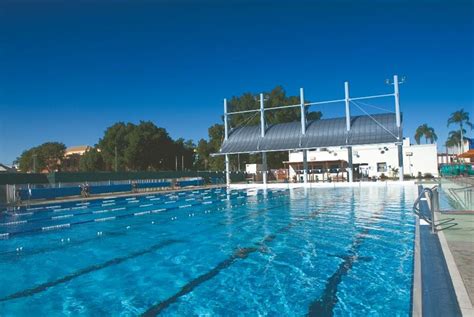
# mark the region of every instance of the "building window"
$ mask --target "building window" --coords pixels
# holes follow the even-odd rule
[[[383,163],[377,163],[377,172],[387,172],[387,166],[386,162],[381,162]]]

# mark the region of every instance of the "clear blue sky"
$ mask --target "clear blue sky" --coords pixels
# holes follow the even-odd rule
[[[404,135],[412,137],[417,125],[425,122],[434,127],[438,134],[440,143],[444,143],[448,132],[446,120],[450,113],[462,107],[469,111],[474,122],[473,1],[321,1],[317,2],[235,1],[210,2],[176,1],[83,1],[79,4],[72,1],[4,1],[0,2],[0,162],[9,164],[25,149],[47,141],[63,141],[67,146],[96,143],[107,127],[118,121],[150,120],[167,129],[173,138],[199,139],[207,137],[207,127],[221,119],[223,98],[247,92],[260,92],[282,84],[289,94],[297,95],[299,86],[305,88],[306,98],[314,101],[343,97],[343,81],[350,81],[352,96],[391,92],[392,87],[385,85],[384,80],[396,73],[408,79],[401,87],[401,106],[404,113]],[[342,105],[332,105],[319,108],[327,118],[344,115]],[[388,107],[393,103],[374,101],[374,105]]]

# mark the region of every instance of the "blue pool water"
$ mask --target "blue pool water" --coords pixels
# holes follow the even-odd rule
[[[186,191],[174,193],[57,204],[3,213],[0,220],[0,316],[6,316],[177,316],[203,315],[340,316],[410,316],[413,267],[414,223],[411,206],[415,198],[415,190],[411,187],[330,188],[256,191],[215,189]]]

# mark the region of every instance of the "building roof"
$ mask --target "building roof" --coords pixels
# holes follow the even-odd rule
[[[300,122],[295,122],[274,124],[267,127],[263,138],[261,137],[260,126],[247,126],[236,128],[230,131],[228,139],[224,141],[218,154],[229,154],[261,152],[296,150],[338,146],[388,143],[392,143],[400,141],[396,137],[398,133],[395,114],[391,113],[356,116],[351,117],[351,129],[348,135],[346,132],[346,118],[344,117],[310,121],[307,124],[305,136],[301,132],[301,127]],[[400,130],[400,140],[402,134]]]
[[[459,158],[470,158],[470,159],[474,158],[474,149],[471,149],[463,153],[458,155]]]
[[[65,154],[66,156],[72,154],[77,153],[81,154],[87,151],[91,147],[87,145],[83,145],[79,146],[72,146],[67,148],[65,152]]]
[[[13,168],[0,163],[0,172],[14,172],[17,171]]]

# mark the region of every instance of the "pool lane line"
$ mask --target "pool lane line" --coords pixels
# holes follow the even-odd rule
[[[45,221],[52,220],[50,221],[60,220],[65,218],[107,212],[126,209],[132,205],[128,205],[132,200],[127,201],[125,200],[117,204],[113,204],[114,208],[100,210],[102,208],[106,205],[101,204],[67,208],[56,209],[45,211],[45,213],[53,213],[53,215],[47,217],[26,219],[22,220],[16,220],[0,223],[0,227],[7,227],[12,225],[16,225],[41,221]],[[164,195],[158,199],[154,198],[149,200],[143,199],[137,199],[133,196],[133,202],[135,203],[139,202],[144,203],[151,201],[161,200],[159,203],[151,203],[155,205],[165,203],[171,203],[180,201],[173,198],[178,198],[193,197],[193,199],[204,197],[212,197],[204,195],[214,195],[219,196],[220,192],[213,190],[210,192],[201,192],[197,194],[193,193],[186,193],[186,196],[181,197]],[[99,210],[92,210],[84,212],[74,212],[74,210],[80,210],[86,208],[98,208]],[[231,196],[234,195],[245,194],[245,192],[236,190],[232,190]],[[57,212],[61,212],[64,211],[71,211],[72,213],[64,215],[56,215]],[[142,208],[147,207],[147,204],[143,204],[138,207]],[[19,214],[16,216],[21,216],[26,214]]]
[[[61,224],[42,227],[37,227],[32,229],[21,231],[12,232],[8,232],[8,235],[0,236],[3,239],[7,239],[18,236],[36,233],[54,231],[64,229],[68,229],[74,226],[90,223],[105,221],[105,218],[109,221],[128,218],[141,215],[136,212],[120,215],[112,217],[97,218],[91,219],[70,223]],[[153,214],[175,210],[180,210],[179,206],[175,206],[167,208],[163,208],[151,210],[149,214]],[[193,204],[191,204],[187,207],[194,207],[199,206],[204,204],[200,201]],[[212,201],[212,204],[217,203],[221,203],[224,201],[220,200],[221,199]],[[226,199],[226,201],[237,199],[238,196],[231,197],[233,198]]]
[[[53,213],[53,215],[51,216],[39,218],[34,218],[22,220],[15,220],[13,221],[0,223],[0,226],[6,226],[18,224],[29,223],[37,221],[54,220],[55,217],[62,217],[60,216],[53,216],[60,212],[67,211],[73,212],[67,215],[78,216],[87,215],[95,212],[95,210],[84,212],[74,212],[74,210],[80,210],[88,208],[94,208],[112,207],[112,205],[108,206],[104,206],[104,204],[91,204],[84,206],[82,205],[78,207],[67,207],[58,209],[48,210],[44,210],[44,213]],[[113,204],[114,208],[104,210],[112,210],[112,211],[118,207],[124,208],[129,207],[136,207],[129,205],[129,201],[125,200],[118,203]],[[145,203],[152,200],[145,197],[144,199],[134,199],[135,203],[140,202]],[[160,201],[169,201],[174,202],[173,198],[165,196],[159,198]],[[194,197],[208,195],[208,193],[201,193],[200,195],[190,194]],[[31,213],[22,213],[15,216],[19,217],[25,215],[31,215]],[[212,193],[213,195],[217,195],[219,193]],[[157,199],[152,201],[159,201]]]
[[[231,256],[217,264],[216,266],[206,273],[200,275],[186,284],[176,293],[165,300],[151,306],[145,312],[140,315],[143,317],[147,317],[156,316],[171,305],[175,303],[183,296],[191,292],[197,287],[216,276],[223,270],[229,267],[239,260],[244,260],[251,254],[255,252],[264,252],[266,249],[266,244],[271,242],[280,234],[287,231],[301,223],[315,218],[324,211],[321,210],[316,210],[305,216],[300,217],[293,221],[290,221],[286,226],[282,227],[275,232],[267,235],[260,241],[249,247],[238,248],[233,252]],[[289,202],[289,203],[280,205],[272,208],[272,209],[293,203]],[[307,200],[307,197],[302,198]]]
[[[333,316],[333,310],[338,302],[337,295],[337,290],[338,286],[341,282],[343,277],[352,269],[354,262],[358,260],[357,252],[361,244],[369,230],[365,229],[363,232],[359,233],[353,242],[346,256],[342,256],[343,262],[340,263],[335,273],[327,280],[325,288],[321,297],[311,303],[308,310],[307,316],[322,317],[326,317]]]
[[[128,207],[136,208],[136,206],[132,206],[127,203],[120,207],[117,207],[121,205],[115,205],[115,208],[106,209],[102,210],[94,210],[83,212],[79,212],[63,215],[52,216],[40,218],[36,218],[21,220],[12,221],[10,222],[0,223],[0,227],[5,227],[22,224],[31,223],[42,221],[55,220],[60,220],[73,217],[87,215],[116,211],[124,210]],[[148,207],[154,205],[161,205],[164,203],[171,203],[178,202],[178,200],[163,200],[157,203],[147,204],[140,205],[141,208]],[[101,206],[89,206],[89,208],[96,208]],[[69,208],[67,211],[71,211]],[[145,200],[141,202],[146,202]]]
[[[27,250],[22,250],[21,252],[14,250],[4,252],[0,252],[0,257],[5,256],[13,256],[16,260],[18,256],[29,256],[46,252],[54,251],[65,247],[74,246],[91,241],[95,239],[102,238],[110,236],[114,236],[126,234],[119,231],[106,231],[104,236],[97,237],[95,236],[92,238],[77,241],[76,239],[74,243],[69,242],[65,245],[61,245],[53,247],[46,248],[42,248],[37,251],[34,249],[30,252]],[[258,210],[255,212],[253,214],[262,212],[281,207],[282,205],[271,207],[267,207],[262,210]],[[272,198],[280,198],[286,196],[280,193]],[[231,206],[237,207],[248,203],[246,202],[242,204],[240,203]],[[248,215],[237,218],[237,220],[248,217]],[[144,225],[149,222],[143,222],[138,225]],[[246,196],[238,196],[236,198],[243,198]],[[221,225],[221,223],[217,223],[216,226]]]
[[[192,280],[192,281],[183,286],[179,291],[170,297],[163,301],[151,307],[144,313],[140,316],[148,317],[149,316],[155,316],[172,304],[176,302],[179,298],[193,291],[196,287],[209,280],[216,276],[221,271],[232,265],[232,264],[238,260],[247,258],[253,252],[257,251],[257,247],[250,247],[248,248],[240,248],[235,251],[231,256],[218,264],[214,268]]]
[[[357,255],[360,247],[363,241],[367,236],[370,230],[368,228],[364,228],[359,234],[357,234],[350,248],[345,256],[340,256],[343,260],[339,265],[335,273],[327,280],[323,294],[309,305],[307,316],[312,317],[332,317],[334,314],[334,308],[338,302],[337,293],[338,286],[342,282],[342,278],[351,270],[355,262],[362,258]],[[381,219],[381,213],[386,208],[386,204],[382,204],[382,208],[378,212],[374,212],[368,220],[373,222],[377,219]],[[354,223],[354,227],[357,228],[357,223]]]
[[[32,288],[17,292],[2,298],[0,298],[0,302],[31,296],[38,293],[42,292],[52,287],[69,281],[75,278],[85,274],[111,266],[117,264],[119,264],[129,259],[137,257],[144,254],[149,253],[161,246],[163,243],[152,246],[148,249],[125,256],[113,259],[101,264],[88,267],[73,273],[51,282],[44,283]],[[244,247],[239,249],[244,251],[237,253],[237,257],[240,257],[244,256],[246,251]],[[288,204],[284,204],[263,209],[266,210],[275,209],[283,206]],[[274,236],[273,238],[268,236],[262,240],[262,243],[273,240]],[[172,243],[185,242],[184,240],[166,240],[172,242],[165,245],[164,246]],[[276,195],[276,197],[282,197],[285,195]],[[257,243],[257,247],[262,244]],[[229,263],[229,265],[233,263]],[[212,276],[208,277],[211,278]]]
[[[13,250],[0,253],[0,256],[9,255],[13,255],[19,256],[28,256],[40,253],[52,251],[72,245],[68,243],[66,246],[62,245],[54,247],[48,248],[43,248],[38,251],[33,250],[29,252],[27,250],[23,250],[20,252],[17,250]],[[272,195],[271,199],[286,197],[287,196],[283,193],[287,191],[278,191],[276,195]],[[264,211],[280,207],[283,205],[279,205],[274,207],[260,209],[256,211],[252,212],[252,214],[258,214]],[[231,205],[230,208],[239,207],[250,203],[246,201],[243,203],[239,203]],[[111,231],[105,234],[108,236],[116,235],[120,234],[120,231]],[[217,210],[224,209],[215,204],[211,210]],[[239,195],[235,197],[230,201],[237,199],[238,200],[247,197]],[[245,215],[234,219],[239,220],[247,217],[250,215]],[[204,211],[204,213],[210,212],[210,209]],[[146,222],[143,222],[139,225],[144,225]],[[221,223],[217,223],[216,226],[221,225]],[[4,234],[4,235],[8,236],[8,233]],[[88,240],[83,242],[86,242],[91,239],[85,239]],[[114,219],[114,217],[109,217]],[[3,237],[6,239],[7,237]]]
[[[47,212],[51,212],[55,209],[69,209],[79,207],[83,207],[87,202],[89,207],[100,207],[101,204],[107,201],[111,201],[113,199],[108,197],[106,198],[98,198],[85,202],[81,201],[80,199],[54,205],[52,204],[48,204],[36,207],[27,207],[22,210],[26,211],[18,214],[18,216],[27,215],[36,213]],[[139,194],[132,197],[126,197],[128,196],[120,197],[118,196],[113,198],[114,203],[127,203],[127,198],[132,198],[138,200],[146,199],[154,195],[145,196],[145,193],[142,194]],[[217,187],[216,188],[212,188],[208,191],[204,189],[197,190],[197,193],[209,193],[207,192],[219,193],[223,191]],[[169,197],[173,195],[173,193],[155,193],[154,196],[157,197]],[[189,195],[196,194],[194,191],[188,190],[183,190],[175,193],[185,193]],[[232,189],[233,192],[238,190]],[[179,196],[174,195],[175,197]]]
[[[7,238],[24,234],[28,234],[38,232],[65,229],[78,225],[87,223],[98,222],[105,219],[101,217],[97,218],[91,219],[76,222],[61,224],[39,227],[27,230],[11,232],[5,232],[9,234],[3,238]],[[104,217],[110,220],[121,219],[130,217],[143,215],[145,213],[136,212],[131,213],[110,217]],[[184,208],[179,205],[171,207],[152,210],[148,213],[155,213]],[[187,204],[186,208],[202,205],[202,201],[200,200],[193,204]],[[212,203],[216,203],[223,202],[219,199],[211,201]],[[94,212],[87,212],[87,214],[94,214]],[[155,205],[156,206],[164,205],[160,203]],[[114,208],[109,210],[112,212]],[[237,199],[234,197],[230,199]]]
[[[20,257],[25,257],[39,254],[54,251],[66,247],[72,247],[76,246],[99,239],[104,238],[104,236],[110,237],[115,236],[122,236],[126,235],[126,232],[118,231],[105,231],[101,237],[96,235],[90,238],[82,240],[75,240],[66,242],[65,241],[63,245],[59,245],[34,249],[28,250],[30,249],[24,249],[20,252],[16,250],[7,251],[3,252],[0,252],[0,259],[4,262],[11,260],[16,261]]]
[[[56,230],[69,228],[74,225],[111,220],[120,219],[148,214],[172,210],[182,208],[180,204],[177,206],[152,210],[148,212],[137,212],[116,216],[107,217],[103,218],[96,218],[88,220],[71,223],[61,224],[35,228],[28,230],[12,232],[6,234],[1,238],[8,238],[12,236],[37,232],[46,231]],[[185,205],[189,207],[197,206],[201,205],[202,200],[198,200],[197,203]],[[229,199],[235,199],[242,196],[237,191],[236,195],[230,195],[233,196]],[[218,203],[222,200],[209,201],[212,203]],[[163,205],[160,201],[156,206]],[[93,211],[92,210],[92,214],[97,213],[97,211]],[[114,208],[109,211],[117,210],[117,208]],[[180,202],[178,201],[170,201],[173,202]],[[87,212],[89,215],[91,212]]]
[[[146,202],[148,198],[150,201],[163,200],[170,200],[191,197],[201,197],[205,195],[219,195],[224,196],[227,194],[222,194],[222,190],[218,188],[213,188],[209,190],[200,190],[191,192],[189,191],[178,192],[178,194],[182,194],[185,196],[179,196],[172,193],[166,195],[163,193],[157,194],[153,196],[137,196],[120,200],[109,204],[104,203],[112,200],[96,200],[91,202],[81,203],[77,203],[73,205],[69,203],[66,205],[57,205],[42,207],[40,211],[30,212],[14,213],[15,217],[19,217],[43,213],[47,213],[52,214],[69,211],[73,215],[78,215],[89,214],[90,212],[83,213],[74,211],[90,208],[99,208],[117,206],[130,206],[129,203]],[[20,224],[24,223],[24,221],[30,222],[44,220],[56,220],[51,218],[55,216],[48,216],[50,217],[36,218],[21,220],[16,219],[12,221],[0,223],[0,226],[4,226]],[[246,192],[241,190],[231,189],[228,194],[233,195],[241,193],[246,194]],[[32,211],[39,208],[31,209]],[[11,215],[8,216],[12,219]]]
[[[7,301],[31,296],[44,291],[50,288],[67,282],[80,276],[96,271],[106,268],[110,266],[119,264],[131,259],[153,252],[161,248],[177,243],[184,243],[184,240],[175,240],[172,239],[163,241],[148,248],[137,252],[132,253],[122,257],[118,257],[105,262],[87,267],[65,276],[59,279],[41,284],[35,287],[17,292],[7,296],[0,298],[0,302],[4,302]]]

